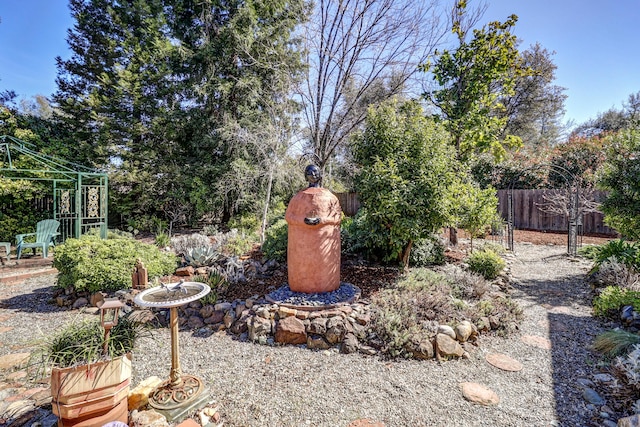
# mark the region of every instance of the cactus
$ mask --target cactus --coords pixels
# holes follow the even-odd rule
[[[188,264],[194,267],[204,267],[209,266],[216,262],[216,261],[220,255],[214,247],[208,246],[198,247],[188,249],[184,254],[185,259]]]

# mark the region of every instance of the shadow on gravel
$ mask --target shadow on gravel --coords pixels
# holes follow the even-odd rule
[[[11,297],[5,298],[0,298],[0,309],[8,309],[33,313],[48,313],[65,311],[69,311],[68,309],[57,306],[52,300],[55,286],[42,286]],[[21,285],[15,285],[19,287]]]
[[[583,389],[578,380],[583,379],[591,379],[596,369],[593,364],[600,358],[591,348],[596,335],[604,331],[604,324],[591,316],[591,293],[584,274],[572,274],[551,280],[529,280],[512,283],[513,287],[522,293],[525,299],[546,309],[549,333],[547,337],[541,336],[549,339],[551,356],[554,396],[557,420],[560,426],[602,426],[602,419],[598,417],[600,406],[595,410],[587,408],[589,404],[583,396]],[[573,262],[565,255],[555,255],[542,260],[547,261],[553,258],[555,262]]]

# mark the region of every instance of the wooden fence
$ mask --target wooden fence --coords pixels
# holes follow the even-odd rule
[[[568,232],[568,220],[566,216],[560,215],[555,215],[545,212],[542,208],[546,201],[544,197],[546,193],[552,192],[555,190],[513,190],[513,199],[515,216],[514,223],[516,229],[558,232]],[[596,212],[584,214],[582,220],[582,234],[596,234],[608,236],[616,236],[617,232],[603,224],[603,214]],[[345,216],[354,216],[361,205],[356,192],[336,193]],[[498,190],[497,194],[499,201],[498,211],[506,221],[508,215],[508,202],[507,196],[508,190]],[[596,200],[602,199],[604,193],[596,191],[595,196]]]

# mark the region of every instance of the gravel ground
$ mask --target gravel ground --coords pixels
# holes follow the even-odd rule
[[[588,408],[577,381],[592,376],[596,357],[587,349],[603,326],[591,317],[589,289],[583,277],[590,264],[584,260],[570,260],[564,255],[566,247],[517,244],[515,255],[508,256],[515,287],[512,296],[522,304],[525,316],[519,332],[506,338],[484,336],[470,359],[439,363],[435,361],[389,361],[357,354],[343,355],[333,351],[311,351],[303,348],[262,346],[239,341],[221,333],[203,337],[188,331],[179,332],[181,371],[201,377],[210,389],[211,397],[218,402],[225,426],[346,426],[352,421],[364,418],[381,422],[388,426],[592,426],[593,408]],[[14,327],[0,335],[0,355],[28,350],[33,340],[53,330],[76,315],[48,305],[52,276],[31,279],[18,286],[0,286],[0,327]],[[170,363],[170,339],[167,329],[155,331],[155,338],[142,340],[134,353],[134,385],[150,375],[168,378]],[[459,387],[462,382],[477,382],[496,392],[500,399],[499,405],[488,407],[471,403],[463,398]],[[502,371],[488,364],[484,357],[490,353],[503,353],[522,363],[523,369],[518,372]],[[524,343],[522,336],[547,337],[551,345],[551,350]]]

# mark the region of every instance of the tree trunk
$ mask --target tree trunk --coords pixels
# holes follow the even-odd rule
[[[411,239],[404,249],[402,255],[402,262],[404,269],[405,273],[409,268],[409,257],[413,242]]]
[[[271,191],[272,187],[273,175],[273,170],[271,167],[269,173],[268,185],[266,194],[265,199],[265,204],[264,206],[262,222],[260,239],[261,245],[264,243],[267,223],[267,217],[270,200]]]
[[[458,242],[457,233],[457,229],[454,227],[450,227],[449,230],[449,241],[450,245],[455,246],[457,246]]]

